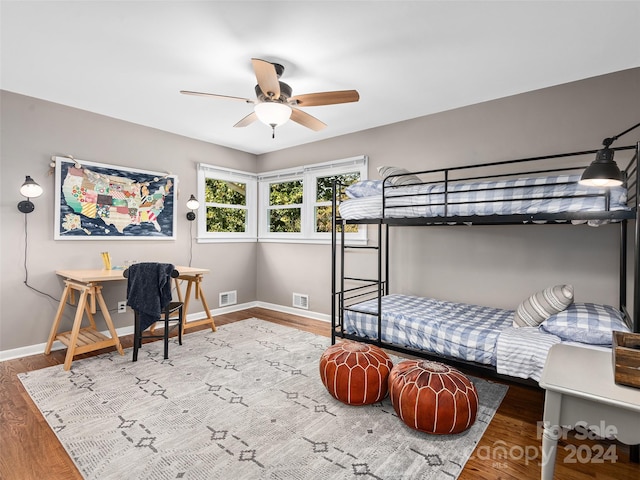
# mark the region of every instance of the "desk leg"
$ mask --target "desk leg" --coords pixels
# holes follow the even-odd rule
[[[216,328],[214,320],[211,314],[201,286],[202,279],[202,275],[182,275],[177,278],[187,281],[187,287],[185,296],[183,298],[179,285],[176,280],[176,286],[179,299],[184,303],[183,312],[183,321],[182,332],[184,333],[187,327],[211,324],[212,331],[216,332]],[[194,294],[196,300],[200,300],[206,314],[206,318],[189,322],[186,321],[191,296],[191,292],[195,283]]]
[[[543,421],[544,426],[542,436],[542,453],[541,480],[553,480],[556,460],[557,444],[562,432],[562,427],[559,425],[560,421],[560,411],[562,399],[562,394],[547,390],[545,394],[545,401]]]
[[[86,305],[88,292],[89,288],[85,288],[82,292],[79,300],[68,346],[64,364],[64,370],[67,371],[70,369],[78,339],[80,329]]]
[[[214,320],[211,315],[210,310],[202,289],[201,283],[202,277],[198,277],[196,285],[197,288],[196,293],[196,299],[199,295],[199,297],[207,315],[207,319],[211,322],[212,331],[215,332],[216,328]]]
[[[124,352],[120,342],[105,301],[102,295],[101,290],[101,286],[97,286],[95,287],[97,299],[104,318],[106,324],[109,330],[111,336],[115,343],[116,348],[120,355],[124,355]]]
[[[67,299],[70,293],[72,293],[68,284],[65,284],[65,287],[63,291],[57,311],[50,333],[44,352],[47,356],[51,352],[52,346],[56,338],[61,319],[64,311]]]
[[[183,336],[186,328],[188,308],[191,296],[191,291],[193,283],[192,276],[187,279],[187,287],[185,295],[183,302],[183,317],[182,330]],[[179,298],[181,299],[181,294],[179,294]]]
[[[184,300],[180,286],[180,281],[179,277],[174,279],[176,291],[178,296],[178,301],[182,303],[184,303]]]

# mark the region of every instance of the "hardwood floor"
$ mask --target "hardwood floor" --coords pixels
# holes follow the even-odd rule
[[[64,363],[65,350],[58,350],[49,355],[41,354],[0,363],[0,480],[70,480],[82,478],[71,460],[22,386],[16,374]],[[509,383],[509,391],[459,478],[463,480],[491,479],[500,480],[539,479],[541,455],[539,422],[542,418],[544,394],[540,389]],[[570,433],[568,438],[559,442],[555,479],[570,480],[638,480],[640,476],[640,465],[629,463],[629,448],[619,443],[602,440],[580,440]],[[257,308],[216,316],[217,326],[254,317],[329,337],[330,328],[327,323],[298,316]],[[131,335],[120,338],[124,348],[131,347]],[[102,353],[98,351],[76,357],[81,358]],[[199,329],[188,329],[189,334]]]

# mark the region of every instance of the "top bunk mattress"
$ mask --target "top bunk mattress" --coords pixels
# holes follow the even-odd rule
[[[387,185],[384,189],[384,213],[383,208],[383,180],[368,180],[351,185],[345,191],[349,198],[339,204],[339,211],[342,219],[353,220],[387,218],[405,218],[436,217],[535,214],[546,213],[550,214],[584,212],[629,211],[626,189],[622,187],[600,188],[582,186],[578,182],[580,175],[552,175],[552,176],[458,183],[435,183],[395,186]]]

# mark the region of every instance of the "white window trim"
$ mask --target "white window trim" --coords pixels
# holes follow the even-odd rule
[[[247,172],[209,165],[200,163],[198,166],[198,183],[197,181],[198,198],[205,200],[205,187],[207,178],[211,178],[228,181],[242,182],[246,184],[247,192],[246,200],[247,222],[247,231],[239,233],[233,232],[206,232],[206,210],[207,204],[203,200],[201,206],[197,212],[198,232],[197,241],[199,243],[240,242],[256,242],[257,240],[257,180],[257,175]],[[210,204],[216,206],[224,206],[219,204]],[[229,205],[230,209],[235,206]]]
[[[331,232],[319,233],[315,231],[316,181],[318,177],[330,176],[359,171],[361,180],[366,180],[368,171],[368,159],[365,154],[360,156],[326,162],[300,166],[288,169],[266,172],[258,175],[259,193],[258,207],[259,213],[259,229],[258,241],[263,242],[319,243],[331,243]],[[301,233],[287,233],[269,232],[268,217],[266,213],[269,207],[269,187],[271,183],[288,181],[303,179],[303,200],[301,226]],[[357,244],[366,243],[367,237],[367,230],[365,226],[359,226],[358,233],[347,233],[349,243]]]
[[[269,232],[269,217],[268,212],[273,209],[300,208],[302,221],[304,220],[305,213],[304,196],[305,186],[303,174],[296,169],[289,169],[260,175],[258,183],[258,206],[259,216],[258,237],[259,241],[265,239],[288,240],[300,240],[304,239],[304,227],[301,223],[301,232]],[[298,180],[303,180],[303,202],[300,204],[292,204],[271,206],[269,203],[270,191],[270,185],[277,183],[283,183]]]
[[[331,243],[331,232],[315,233],[316,178],[359,171],[361,180],[368,179],[368,157],[363,155],[343,159],[254,174],[248,172],[199,163],[197,195],[201,199],[205,199],[205,179],[210,178],[247,183],[247,232],[240,233],[224,232],[206,232],[206,203],[197,210],[198,233],[197,243],[243,242],[290,243],[326,244]],[[290,181],[297,179],[303,179],[302,229],[301,233],[281,233],[268,231],[269,184],[275,181]],[[366,225],[359,225],[358,233],[348,233],[346,239],[350,245],[367,244],[367,232]]]

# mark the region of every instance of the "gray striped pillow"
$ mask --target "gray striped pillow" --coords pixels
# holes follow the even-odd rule
[[[534,294],[519,305],[516,310],[513,323],[513,327],[536,327],[549,317],[566,309],[573,301],[573,285],[557,285],[545,289]]]
[[[421,183],[421,179],[415,175],[411,174],[408,170],[400,167],[390,166],[381,166],[377,168],[379,175],[384,179],[390,175],[402,174],[404,176],[390,178],[389,181],[392,185],[396,186],[416,184]]]

